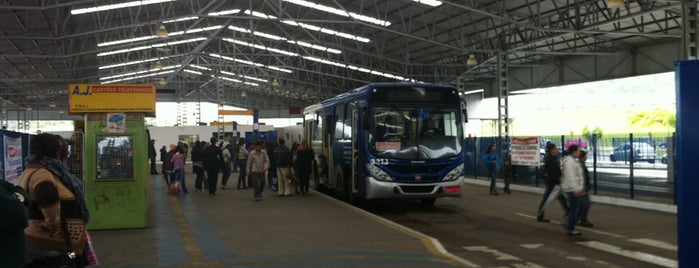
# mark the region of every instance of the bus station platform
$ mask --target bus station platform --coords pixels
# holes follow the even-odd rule
[[[168,195],[166,184],[161,175],[150,175],[149,180],[149,214],[148,227],[141,229],[106,230],[94,230],[90,232],[101,267],[319,267],[460,267],[459,258],[446,252],[439,242],[423,234],[416,232],[317,192],[309,196],[281,197],[265,188],[262,201],[254,201],[252,188],[240,190],[236,189],[218,190],[216,196],[212,197],[207,193],[193,191],[194,175],[188,172],[187,181],[189,193],[176,196]],[[237,182],[237,174],[233,173],[229,182]]]

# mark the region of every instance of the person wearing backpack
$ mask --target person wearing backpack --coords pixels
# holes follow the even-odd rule
[[[278,141],[278,145],[274,150],[274,157],[278,181],[278,194],[281,198],[281,196],[291,196],[291,177],[292,155],[289,149],[285,145],[285,141],[282,137]]]

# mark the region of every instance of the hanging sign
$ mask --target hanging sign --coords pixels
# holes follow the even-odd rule
[[[68,92],[69,94],[69,114],[76,114],[102,112],[112,112],[117,113],[132,112],[137,112],[146,113],[151,116],[155,115],[156,90],[155,85],[149,84],[70,84]]]
[[[531,166],[537,166],[540,164],[539,141],[539,137],[532,137],[528,138],[511,138],[511,161],[512,165]]]

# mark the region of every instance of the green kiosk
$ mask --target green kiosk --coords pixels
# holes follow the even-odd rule
[[[70,114],[83,114],[85,118],[84,152],[83,159],[85,196],[91,216],[87,229],[118,229],[146,227],[148,211],[147,196],[149,174],[148,157],[148,139],[144,116],[155,116],[155,85],[71,84],[69,90]]]

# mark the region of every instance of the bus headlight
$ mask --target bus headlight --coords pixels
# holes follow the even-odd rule
[[[370,174],[375,178],[380,181],[385,181],[389,182],[393,179],[384,171],[378,167],[372,164],[367,164],[366,167]]]
[[[461,164],[455,168],[451,171],[444,177],[443,181],[453,181],[459,178],[462,174],[462,173],[464,166],[465,165]]]

